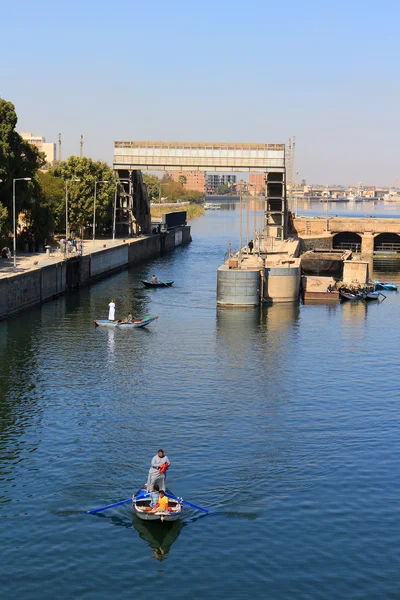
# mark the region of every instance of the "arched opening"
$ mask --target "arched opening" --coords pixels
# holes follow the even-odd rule
[[[351,250],[355,252],[361,252],[361,247],[362,239],[360,235],[355,233],[349,232],[343,232],[335,235],[333,239],[333,249],[347,250]]]
[[[375,237],[374,242],[374,252],[387,253],[400,253],[400,235],[393,233],[381,233]]]

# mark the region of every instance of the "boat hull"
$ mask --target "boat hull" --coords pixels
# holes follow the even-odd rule
[[[360,300],[364,298],[364,295],[358,293],[356,294],[344,292],[339,291],[340,297],[343,301],[356,301]]]
[[[150,317],[140,320],[131,322],[123,321],[96,320],[94,321],[97,326],[101,327],[118,328],[129,329],[145,327],[158,318],[158,316],[154,316]]]
[[[170,522],[178,520],[182,512],[182,504],[179,502],[171,498],[170,494],[166,491],[165,495],[170,498],[169,503],[172,509],[171,511],[165,511],[151,512],[147,510],[150,506],[150,496],[145,489],[141,489],[132,499],[132,505],[135,515],[140,519],[144,521],[153,521]]]
[[[148,288],[153,288],[170,287],[173,285],[174,281],[172,280],[168,280],[161,282],[154,283],[150,281],[142,280],[143,285]]]
[[[388,282],[384,282],[376,281],[374,283],[377,290],[397,291],[398,289],[398,285],[393,283]]]

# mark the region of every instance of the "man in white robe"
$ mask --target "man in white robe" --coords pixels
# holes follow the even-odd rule
[[[109,304],[109,311],[108,320],[113,321],[115,320],[115,303],[113,299]]]
[[[166,463],[169,467],[170,463],[169,460],[162,449],[159,449],[157,454],[153,458],[151,462],[151,466],[149,470],[147,484],[147,492],[152,492],[155,484],[158,484],[160,490],[166,491],[166,471],[160,473],[160,470]]]

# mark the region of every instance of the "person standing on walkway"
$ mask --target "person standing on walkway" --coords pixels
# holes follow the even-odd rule
[[[115,319],[115,302],[113,298],[109,304],[109,311],[108,320],[110,321],[114,321]]]
[[[152,491],[156,483],[159,487],[159,490],[165,491],[166,487],[166,471],[170,464],[169,460],[162,449],[159,449],[157,453],[153,458],[151,462],[151,466],[149,470],[147,484],[147,488],[148,492]]]

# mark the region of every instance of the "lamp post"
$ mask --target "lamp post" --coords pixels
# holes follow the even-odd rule
[[[98,180],[100,181],[95,181],[94,194],[94,205],[93,224],[93,247],[95,244],[95,236],[96,218],[96,204],[97,184],[100,183],[109,183],[109,181],[107,180]]]
[[[16,211],[15,190],[15,183],[18,181],[31,181],[31,177],[26,177],[24,178],[14,178],[13,181],[13,246],[14,264],[14,268],[16,268]]]
[[[65,188],[65,196],[66,216],[66,241],[68,241],[69,235],[68,216],[68,182],[79,182],[82,180],[78,178],[67,180],[65,182],[66,185]]]

